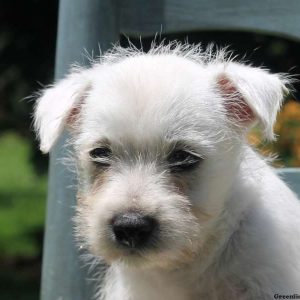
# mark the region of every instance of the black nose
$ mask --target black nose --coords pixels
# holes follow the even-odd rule
[[[116,241],[120,244],[127,247],[132,248],[140,248],[145,246],[151,237],[154,230],[156,226],[156,222],[154,218],[149,216],[145,216],[139,213],[133,212],[129,212],[122,214],[118,215],[113,219],[112,224],[113,231]]]

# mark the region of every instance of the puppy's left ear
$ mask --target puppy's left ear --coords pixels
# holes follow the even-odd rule
[[[40,148],[42,152],[46,153],[50,151],[55,142],[61,134],[64,128],[70,128],[76,121],[79,115],[80,111],[88,90],[89,90],[91,81],[89,76],[90,70],[78,70],[80,71],[73,72],[64,79],[58,82],[51,87],[44,90],[40,97],[37,100],[34,115],[34,126],[40,141]]]
[[[272,74],[265,70],[231,62],[216,65],[215,82],[218,90],[221,94],[224,101],[224,106],[229,117],[237,126],[249,128],[254,122],[259,122],[265,137],[270,140],[274,139],[273,127],[277,113],[280,108],[285,95],[289,92],[287,86],[289,83],[288,79],[282,78],[278,75]]]

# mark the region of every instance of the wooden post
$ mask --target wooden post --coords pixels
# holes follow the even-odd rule
[[[50,158],[49,184],[48,195],[46,227],[43,262],[41,300],[80,300],[91,299],[92,287],[92,282],[87,282],[87,268],[83,268],[74,243],[72,225],[72,220],[76,203],[75,176],[64,166],[60,160],[64,155],[63,145],[66,138],[66,133],[58,142],[51,153]],[[91,0],[87,1],[77,0],[60,0],[59,15],[55,78],[60,79],[67,73],[70,65],[76,62],[85,64],[89,62],[83,55],[85,48],[88,53],[99,54],[99,44],[103,51],[110,47],[112,42],[116,42],[119,37],[117,6],[113,0]]]

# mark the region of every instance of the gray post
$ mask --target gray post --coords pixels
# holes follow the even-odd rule
[[[72,219],[76,202],[75,176],[58,160],[64,156],[63,146],[66,136],[65,134],[57,143],[50,155],[50,163],[48,197],[46,226],[43,261],[41,300],[84,300],[91,299],[92,283],[87,281],[87,270],[82,265],[75,246],[72,231]],[[77,0],[60,0],[55,76],[56,80],[62,78],[73,62],[88,63],[83,54],[85,50],[89,53],[99,54],[98,45],[104,50],[110,47],[112,42],[116,42],[119,36],[117,7],[115,1],[109,0],[91,0],[87,1]]]

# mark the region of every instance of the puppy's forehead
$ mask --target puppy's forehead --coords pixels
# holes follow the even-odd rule
[[[185,136],[187,131],[195,130],[199,122],[206,124],[205,118],[210,114],[212,98],[210,85],[205,68],[201,65],[184,58],[172,55],[152,56],[143,56],[128,58],[116,64],[100,66],[95,70],[91,89],[83,109],[83,131],[95,140],[104,137],[108,139],[136,139],[140,141],[168,135],[172,136],[176,133],[178,140],[181,134]]]

